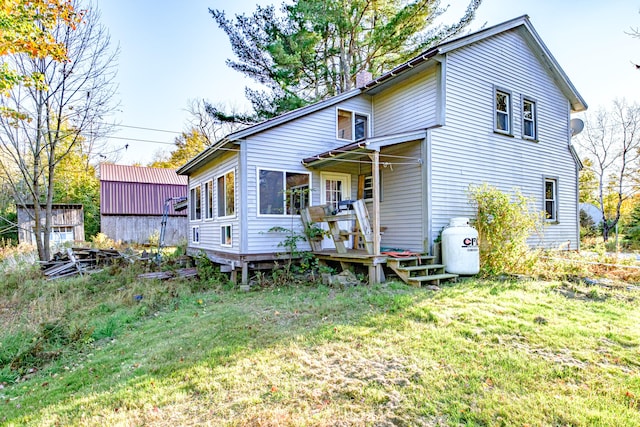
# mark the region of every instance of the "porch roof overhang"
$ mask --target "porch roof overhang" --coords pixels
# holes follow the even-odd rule
[[[302,163],[305,167],[312,168],[320,168],[325,167],[340,161],[346,161],[355,160],[363,156],[377,151],[378,152],[384,147],[392,145],[424,139],[427,135],[427,130],[422,130],[414,131],[391,135],[364,139],[303,159]]]

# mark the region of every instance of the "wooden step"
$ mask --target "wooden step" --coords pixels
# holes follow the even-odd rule
[[[401,266],[397,268],[398,270],[410,272],[423,270],[436,269],[443,268],[446,266],[443,264],[423,264],[425,265],[411,266]]]
[[[388,257],[386,262],[388,266],[395,269],[401,267],[414,266],[427,265],[432,264],[435,260],[435,256],[423,255],[421,256],[415,256],[399,258],[392,257]]]
[[[439,285],[441,281],[450,280],[455,280],[458,276],[457,274],[445,273],[440,274],[421,276],[411,277],[407,279],[407,283],[414,286],[421,286],[426,283],[430,284]]]

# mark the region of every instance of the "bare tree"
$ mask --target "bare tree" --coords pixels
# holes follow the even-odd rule
[[[189,131],[196,130],[203,135],[208,141],[209,146],[220,140],[227,135],[233,132],[237,131],[246,126],[240,123],[235,123],[227,121],[222,121],[217,118],[215,114],[212,114],[212,110],[227,112],[231,116],[237,116],[240,114],[238,108],[234,106],[228,106],[221,103],[217,103],[213,104],[203,99],[191,99],[186,110],[191,114],[187,124]]]
[[[62,20],[50,31],[53,38],[66,47],[68,61],[59,61],[51,57],[33,58],[23,54],[12,55],[7,58],[17,70],[26,75],[36,74],[42,76],[43,85],[33,86],[18,85],[12,88],[10,95],[0,100],[0,168],[0,172],[13,191],[17,204],[23,206],[33,204],[34,234],[40,260],[50,260],[50,239],[53,195],[57,164],[79,144],[87,144],[87,149],[95,150],[95,143],[108,129],[103,126],[104,119],[114,108],[112,101],[114,97],[117,50],[112,49],[108,32],[99,22],[100,15],[92,1],[73,0],[74,9],[83,13],[82,20],[79,24],[72,26]]]
[[[603,241],[608,241],[611,230],[615,229],[621,215],[621,209],[623,202],[638,193],[637,176],[640,165],[640,107],[636,102],[630,105],[624,100],[615,100],[610,110],[601,109],[594,115],[587,116],[585,122],[585,131],[576,139],[582,155],[591,160],[584,165],[591,170],[595,176],[597,183],[597,197],[603,221]]]

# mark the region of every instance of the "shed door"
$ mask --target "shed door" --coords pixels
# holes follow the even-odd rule
[[[328,172],[322,172],[320,176],[321,180],[320,190],[321,189],[320,201],[322,205],[329,204],[332,211],[338,210],[338,202],[351,199],[351,176],[347,174]],[[322,243],[323,249],[335,249],[334,243],[331,237],[325,237]],[[351,231],[353,225],[351,221],[338,222],[340,229]],[[345,242],[345,246],[351,248],[352,246],[352,237],[350,240]],[[325,222],[322,227],[326,229],[328,228]]]

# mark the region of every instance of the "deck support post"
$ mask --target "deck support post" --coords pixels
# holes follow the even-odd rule
[[[243,260],[242,264],[241,283],[241,284],[245,286],[249,284],[249,267],[247,262]]]

